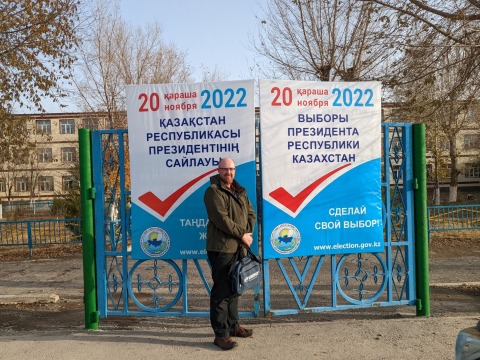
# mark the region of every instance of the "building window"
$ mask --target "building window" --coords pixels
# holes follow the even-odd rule
[[[17,177],[19,178],[15,178],[15,191],[18,192],[26,192],[30,191],[30,188],[29,183],[27,178],[23,177]]]
[[[480,113],[480,108],[477,106],[473,106],[469,108],[469,109],[466,116],[466,121],[470,123],[475,123],[477,120],[478,116]]]
[[[60,120],[60,133],[63,134],[75,134],[75,121],[72,119],[66,119],[64,120]]]
[[[54,191],[54,186],[53,177],[51,176],[40,176],[38,180],[38,189],[40,192],[53,191]]]
[[[479,137],[477,134],[465,134],[464,137],[464,148],[467,149],[471,149],[475,148],[476,149],[478,148],[480,144]]]
[[[38,162],[41,163],[45,163],[52,162],[53,160],[52,152],[52,148],[40,148],[42,149],[38,149]]]
[[[67,163],[75,162],[76,160],[76,148],[72,147],[68,147],[66,148],[61,148],[61,154],[62,162]]]
[[[83,119],[83,128],[89,129],[92,130],[98,130],[99,128],[99,123],[98,119],[92,118],[85,118],[87,119]]]
[[[480,176],[480,165],[479,163],[475,164],[471,163],[466,163],[465,166],[465,177],[468,178],[479,178]]]
[[[36,123],[36,127],[37,133],[42,134],[51,134],[51,120],[37,120]]]
[[[78,185],[77,181],[74,177],[70,176],[64,176],[62,179],[63,186],[63,190],[65,191],[70,189],[74,189],[78,187]]]
[[[6,182],[5,178],[0,178],[0,192],[6,192]]]

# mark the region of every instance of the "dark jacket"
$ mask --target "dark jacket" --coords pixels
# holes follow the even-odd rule
[[[204,197],[204,201],[208,217],[206,248],[207,251],[230,253],[235,253],[243,235],[252,232],[255,224],[256,218],[253,207],[247,196],[246,191],[235,179],[232,185],[236,191],[236,196],[228,189],[218,175],[210,177],[210,185],[205,192]]]

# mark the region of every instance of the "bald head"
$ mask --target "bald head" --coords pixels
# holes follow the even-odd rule
[[[230,188],[235,176],[235,165],[234,161],[230,158],[224,158],[220,161],[218,170],[221,181],[229,188]]]

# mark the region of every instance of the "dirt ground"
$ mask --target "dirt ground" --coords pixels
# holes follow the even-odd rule
[[[51,329],[54,323],[56,329],[81,329],[84,325],[84,317],[82,299],[83,291],[82,256],[80,246],[57,247],[35,248],[32,258],[27,249],[0,248],[0,292],[6,293],[18,291],[40,293],[45,291],[45,301],[36,301],[32,303],[25,301],[18,303],[0,305],[0,333],[24,332]],[[480,238],[477,233],[456,233],[433,235],[429,248],[431,305],[431,316],[480,316]],[[268,320],[264,318],[248,319],[250,323],[274,322],[291,323],[306,321],[333,321],[337,319],[348,319],[397,318],[406,314],[415,315],[415,307],[369,309],[280,317]],[[140,327],[158,326],[158,319],[117,317],[100,320],[102,328],[129,329]],[[181,326],[192,322],[192,318],[168,319],[164,326]],[[60,299],[55,303],[49,303],[47,295],[52,292],[59,293]],[[206,322],[206,319],[197,319],[198,322]],[[35,287],[30,291],[27,286]]]

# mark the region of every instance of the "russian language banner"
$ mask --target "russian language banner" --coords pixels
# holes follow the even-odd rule
[[[382,199],[381,194],[381,85],[377,82],[353,82],[349,83],[261,80],[260,85],[262,209],[263,254],[265,258],[271,258],[327,254],[383,251]]]
[[[207,217],[203,201],[203,197],[211,176],[217,173],[218,163],[221,158],[230,157],[235,161],[237,169],[236,178],[247,190],[251,201],[255,204],[256,193],[255,178],[255,113],[253,80],[243,81],[186,84],[148,85],[136,85],[126,87],[131,186],[132,259],[160,258],[165,259],[206,258],[205,246]]]

